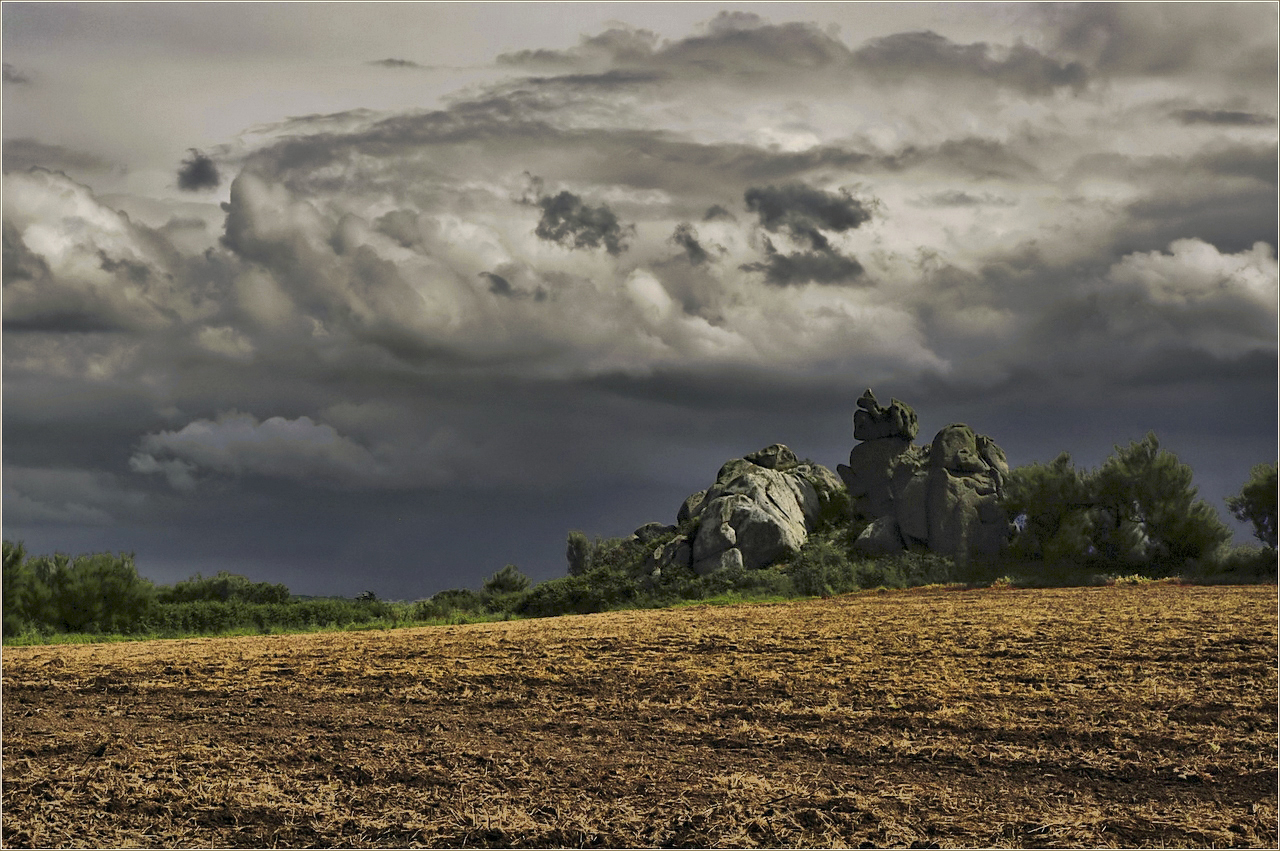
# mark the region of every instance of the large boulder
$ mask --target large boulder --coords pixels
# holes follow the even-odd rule
[[[690,564],[700,575],[733,566],[758,569],[796,556],[842,484],[825,466],[801,462],[791,449],[781,444],[775,444],[723,464],[712,487],[689,496],[682,505],[676,519],[683,529],[692,529],[654,553],[659,567],[675,563]]]
[[[849,491],[855,516],[872,521],[854,545],[867,553],[924,548],[962,561],[998,552],[1009,532],[1009,523],[999,503],[1009,470],[1004,453],[989,437],[978,435],[965,424],[951,424],[939,431],[930,445],[922,448],[911,443],[919,428],[914,410],[895,399],[889,407],[880,407],[870,389],[858,401],[859,410],[855,414],[855,439],[863,441],[851,450],[849,464],[837,468]]]
[[[669,538],[671,534],[677,532],[677,527],[673,525],[667,525],[657,522],[650,522],[636,529],[632,536],[643,544],[649,544],[664,539]]]

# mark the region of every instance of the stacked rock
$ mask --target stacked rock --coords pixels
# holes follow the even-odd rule
[[[863,552],[879,554],[923,549],[964,561],[998,552],[1009,533],[1009,522],[999,502],[1009,469],[1005,455],[989,437],[975,434],[966,424],[952,424],[939,431],[931,445],[922,448],[911,443],[919,432],[916,414],[910,407],[894,398],[889,406],[881,406],[869,388],[859,400],[854,417],[854,437],[861,442],[851,451],[848,465],[838,465],[837,471],[849,491],[854,515],[871,521],[854,545]]]

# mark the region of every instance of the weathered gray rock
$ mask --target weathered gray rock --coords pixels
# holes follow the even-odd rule
[[[899,457],[911,448],[910,440],[897,437],[887,437],[868,441],[858,445],[851,451],[848,466],[838,465],[837,469],[847,488],[856,511],[865,516],[878,517],[891,513],[893,509],[893,494],[891,486],[895,467],[899,466]]]
[[[701,490],[691,495],[684,501],[677,515],[677,524],[682,524],[693,517],[700,510],[704,503],[707,492],[706,490]]]
[[[961,560],[997,553],[1008,534],[1009,524],[999,503],[1009,468],[1004,454],[991,438],[977,434],[965,424],[952,424],[939,431],[928,448],[910,443],[919,429],[914,411],[896,399],[889,408],[880,407],[869,389],[857,402],[861,410],[855,413],[855,438],[863,441],[851,451],[849,465],[838,465],[838,471],[847,486],[855,515],[872,521],[855,545],[865,552],[881,552],[922,547]]]
[[[884,516],[874,520],[862,531],[854,543],[854,548],[860,552],[870,555],[883,555],[901,552],[905,546],[903,539],[899,533],[898,524],[893,516]]]
[[[859,440],[874,440],[892,437],[901,438],[909,442],[915,439],[918,432],[918,424],[915,412],[908,406],[893,398],[889,407],[880,406],[871,390],[867,389],[857,403],[860,409],[854,413],[854,437]]]
[[[930,462],[932,467],[945,469],[956,473],[985,472],[988,465],[979,454],[976,435],[968,426],[961,424],[951,424],[939,431],[935,437],[931,447]]]
[[[719,570],[737,568],[741,569],[745,564],[741,552],[736,548],[730,548],[707,558],[693,563],[692,568],[700,576],[705,576]]]
[[[787,446],[776,444],[723,464],[712,487],[688,497],[677,516],[682,528],[695,527],[688,538],[688,564],[701,573],[736,563],[755,570],[795,556],[840,487],[842,482],[828,469],[812,463],[802,463]],[[661,564],[684,557],[684,550],[670,545],[656,556]]]
[[[764,468],[774,470],[783,470],[793,468],[799,464],[799,460],[792,450],[781,444],[774,444],[770,446],[744,456],[744,459]]]
[[[683,567],[689,567],[692,561],[692,546],[690,540],[683,536],[678,536],[654,552],[654,560],[656,564]]]
[[[896,470],[892,485],[893,491],[897,496],[893,508],[893,515],[896,519],[905,546],[909,549],[913,546],[927,548],[929,539],[929,526],[928,501],[929,479],[927,472],[913,465],[904,464]]]
[[[642,526],[635,530],[634,535],[640,542],[647,544],[671,535],[677,531],[677,526],[663,524],[659,522],[650,522]]]

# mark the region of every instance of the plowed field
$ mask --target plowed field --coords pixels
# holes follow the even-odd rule
[[[3,657],[3,839],[5,846],[639,846],[1277,846],[1276,587],[1200,588],[1157,584],[1093,589],[888,592],[785,604],[620,613],[401,631],[5,649]]]

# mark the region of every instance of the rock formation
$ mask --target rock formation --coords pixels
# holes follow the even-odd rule
[[[841,484],[829,469],[813,463],[802,463],[787,446],[776,444],[727,462],[721,467],[714,485],[687,498],[678,512],[677,521],[682,532],[654,549],[653,560],[659,569],[671,565],[691,566],[700,576],[728,567],[762,568],[796,555]],[[636,537],[646,543],[659,539],[659,532],[674,531],[654,523],[637,530]]]
[[[919,431],[915,411],[895,398],[883,408],[869,389],[860,397],[854,417],[854,438],[861,441],[851,452],[848,465],[838,465],[838,472],[848,489],[854,515],[871,521],[854,546],[873,555],[922,548],[960,560],[997,553],[1009,533],[1009,524],[999,503],[1009,468],[1004,454],[989,437],[977,435],[966,425],[952,424],[939,431],[931,445],[922,448],[911,443]]]

